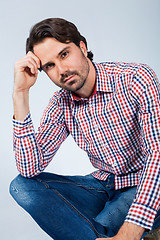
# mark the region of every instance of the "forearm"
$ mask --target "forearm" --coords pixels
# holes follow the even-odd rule
[[[145,230],[145,229],[135,224],[127,222],[125,222],[120,229],[117,235],[119,235],[121,238],[118,239],[123,239],[126,240],[124,239],[128,240],[126,239],[135,240],[140,240]]]
[[[140,81],[143,80],[143,91],[138,95],[137,102],[139,107],[139,111],[138,115],[139,125],[141,129],[142,149],[144,153],[143,158],[144,164],[142,173],[140,177],[136,195],[127,217],[126,220],[130,222],[135,223],[147,229],[151,229],[153,225],[155,217],[160,205],[159,201],[160,197],[160,174],[159,176],[160,168],[159,160],[160,158],[160,127],[160,101],[159,82],[156,76],[150,68],[146,67],[140,69],[138,76],[141,76]]]
[[[16,120],[23,121],[26,116],[29,112],[29,90],[35,83],[37,79],[38,73],[38,69],[40,65],[40,61],[39,60],[32,52],[28,52],[26,56],[15,63],[14,76],[14,85],[13,96],[14,112],[14,116]]]
[[[57,100],[50,102],[49,106],[45,109],[40,125],[36,134],[34,128],[32,120],[30,114],[26,116],[23,122],[20,122],[13,119],[14,146],[15,155],[18,169],[21,174],[26,177],[32,177],[42,172],[49,163],[51,161],[64,140],[66,139],[69,134],[65,121],[62,122],[63,117],[63,113],[59,107],[57,107]],[[54,124],[52,123],[54,118]]]
[[[156,150],[154,150],[149,154],[140,179],[135,198],[129,210],[128,214],[126,218],[126,221],[134,223],[149,230],[150,229],[152,228],[154,221],[155,217],[160,206],[160,201],[159,203],[160,195],[160,191],[159,193],[160,185],[160,178],[159,174],[160,168],[159,162],[160,156],[160,152]]]
[[[98,240],[102,239],[101,240],[105,239],[112,240],[140,240],[145,230],[145,229],[135,224],[129,223],[130,222],[125,222],[120,229],[116,236],[115,236],[111,238],[101,238],[95,239]]]
[[[13,140],[15,156],[16,164],[18,170],[22,176],[27,177],[32,177],[36,175],[42,171],[41,168],[40,162],[42,162],[43,161],[41,152],[36,140],[34,128],[30,114],[29,114],[25,117],[24,121],[18,121],[15,119],[13,119]]]
[[[25,118],[29,112],[29,91],[27,90],[28,91],[19,92],[15,90],[13,92],[13,98],[14,112],[14,116],[15,120],[22,121],[24,121]]]

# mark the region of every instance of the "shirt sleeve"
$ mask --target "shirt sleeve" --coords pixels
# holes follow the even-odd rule
[[[13,119],[13,139],[15,155],[17,168],[22,176],[30,178],[39,174],[45,169],[50,162],[62,143],[67,137],[69,133],[65,123],[63,112],[58,103],[57,99],[52,98],[48,106],[44,112],[43,116],[41,120],[40,126],[38,129],[37,133],[35,133],[30,113],[28,114],[23,122],[17,121]]]
[[[138,225],[147,229],[151,229],[154,222],[155,217],[160,207],[160,94],[159,83],[153,71],[150,68],[146,67],[139,72],[139,80],[144,89],[145,82],[147,78],[147,86],[140,96],[139,101],[139,123],[141,127],[142,133],[142,140],[144,149],[147,149],[148,155],[145,161],[143,170],[137,190],[136,196],[131,206],[127,216],[126,221],[134,223]]]

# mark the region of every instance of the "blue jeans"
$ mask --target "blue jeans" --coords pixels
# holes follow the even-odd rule
[[[70,240],[94,240],[98,237],[112,237],[117,233],[124,221],[135,195],[136,187],[126,188],[119,190],[114,190],[114,175],[111,174],[106,181],[102,181],[95,179],[92,175],[82,176],[62,176],[50,173],[41,173],[41,174],[31,179],[25,178],[19,175],[13,180],[10,186],[10,193],[19,205],[25,209],[45,232],[52,238],[56,240],[63,240],[61,239]],[[155,220],[154,228],[158,227],[160,224],[160,217]]]

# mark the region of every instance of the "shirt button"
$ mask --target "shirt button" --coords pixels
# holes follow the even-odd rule
[[[95,130],[99,130],[99,126],[97,125],[94,126]]]
[[[117,166],[116,162],[115,161],[112,165],[113,167]]]

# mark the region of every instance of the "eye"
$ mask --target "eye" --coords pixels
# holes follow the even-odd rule
[[[67,56],[69,52],[67,51],[66,51],[62,53],[61,56],[62,59],[66,57]]]
[[[45,66],[44,71],[47,71],[54,67],[55,64],[53,63],[49,63]]]

